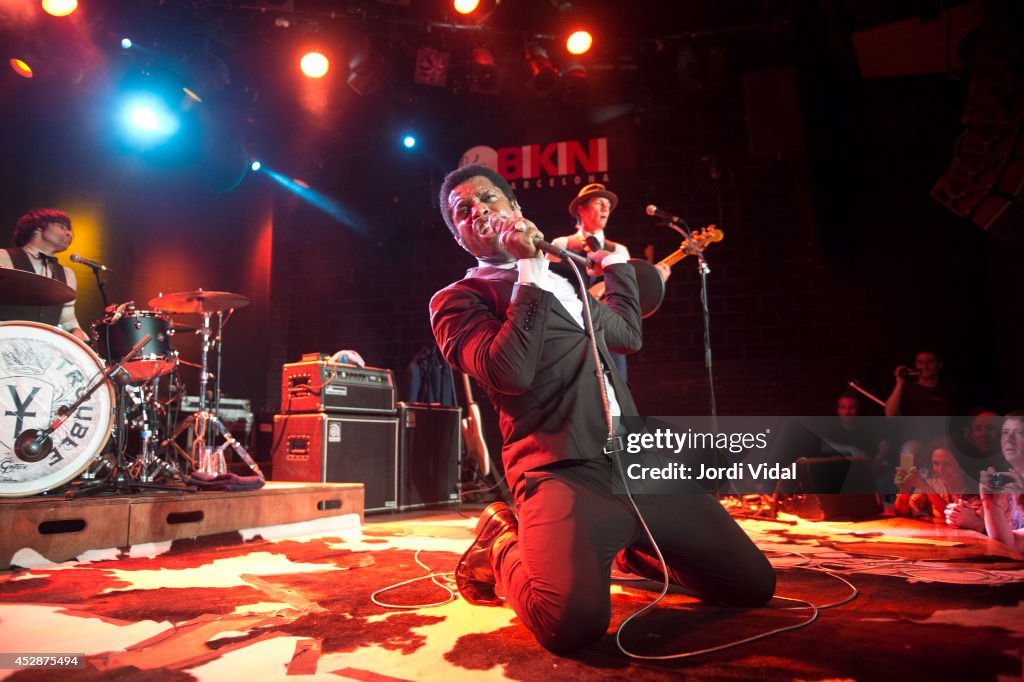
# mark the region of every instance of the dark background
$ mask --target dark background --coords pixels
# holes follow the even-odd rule
[[[576,16],[591,17],[598,44],[587,57],[586,94],[572,98],[566,78],[549,94],[528,85],[521,50],[528,41],[547,45],[556,68],[569,63],[556,38],[571,17],[544,0],[505,0],[479,29],[456,28],[443,2],[83,2],[66,20],[45,16],[31,3],[1,2],[4,44],[37,58],[36,78],[23,79],[5,66],[0,75],[4,182],[0,184],[0,222],[9,228],[28,209],[51,205],[68,211],[77,226],[73,251],[109,264],[111,301],[145,303],[161,292],[203,289],[238,292],[253,300],[226,327],[222,389],[226,396],[250,398],[256,411],[274,412],[279,402],[280,365],[309,352],[357,349],[371,365],[395,369],[402,399],[406,364],[431,338],[427,315],[428,298],[475,263],[451,239],[437,212],[437,191],[443,176],[472,145],[496,147],[607,137],[611,151],[607,185],[621,197],[608,231],[640,257],[648,244],[660,259],[679,246],[679,236],[642,214],[649,202],[683,216],[696,228],[715,222],[727,237],[709,249],[711,329],[718,407],[723,414],[826,414],[851,378],[884,399],[892,388],[892,369],[927,348],[941,355],[962,411],[980,403],[1004,410],[1024,408],[1024,374],[1018,356],[1022,328],[1019,241],[1001,239],[929,196],[954,159],[972,81],[979,23],[1005,21],[1000,3],[840,2],[572,3]],[[674,269],[661,310],[645,322],[645,348],[631,359],[630,380],[639,405],[646,414],[706,414],[709,408],[697,271],[689,258]],[[119,97],[133,83],[195,86],[204,102],[186,109],[176,142],[142,152],[120,144],[113,121]],[[518,191],[526,212],[550,238],[573,230],[565,206],[588,179],[568,177],[552,186]],[[501,82],[495,93],[473,92],[467,66],[470,48],[486,44],[495,54]],[[260,173],[246,172],[250,157],[288,178],[297,178],[341,208],[340,221]],[[388,66],[364,96],[346,85],[350,61],[367,43]],[[451,54],[446,87],[413,82],[415,52],[427,45]],[[327,46],[333,68],[315,83],[296,73],[297,54],[313,43]],[[102,305],[88,269],[75,265],[80,280],[79,318],[85,327],[102,316]],[[867,55],[854,49],[857,32],[887,26],[910,32]],[[182,358],[199,361],[195,339],[177,339]],[[398,144],[404,130],[415,130],[420,142],[411,153]],[[143,48],[124,52],[117,43],[127,33]],[[924,27],[930,39],[906,39]]]

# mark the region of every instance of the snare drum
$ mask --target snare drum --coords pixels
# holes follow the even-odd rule
[[[174,370],[177,364],[177,355],[171,345],[171,322],[169,318],[157,312],[122,307],[93,326],[93,335],[96,352],[110,364],[118,363],[147,333],[152,337],[136,354],[133,359],[123,364],[133,383],[146,381],[166,374]]]
[[[38,462],[15,451],[15,439],[27,429],[46,430],[58,417],[58,408],[71,406],[98,377],[103,368],[102,362],[90,348],[77,338],[58,329],[34,322],[2,322],[0,326],[0,497],[18,497],[36,494],[55,488],[71,480],[85,469],[99,454],[109,438],[115,392],[108,381],[98,389],[51,435],[53,450]]]

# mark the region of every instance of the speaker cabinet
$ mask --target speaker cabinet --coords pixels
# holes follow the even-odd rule
[[[796,460],[796,479],[780,481],[776,489],[776,502],[779,510],[810,520],[843,519],[859,519],[875,517],[882,513],[883,507],[879,494],[864,492],[876,489],[869,460],[863,457],[835,457],[800,458]]]
[[[309,413],[274,415],[273,468],[275,481],[364,483],[364,512],[394,511],[398,505],[397,477],[399,442],[399,418],[395,417]]]
[[[419,509],[458,502],[459,455],[461,451],[461,409],[421,403],[399,403],[399,418],[402,426],[399,456],[399,481],[398,490],[399,510]]]

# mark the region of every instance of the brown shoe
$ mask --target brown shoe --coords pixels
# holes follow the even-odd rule
[[[480,605],[498,605],[502,601],[495,593],[496,578],[491,562],[491,550],[497,540],[504,535],[517,532],[517,523],[513,511],[503,502],[493,502],[482,511],[475,529],[476,536],[474,541],[460,559],[455,570],[456,585],[461,595],[470,603]]]

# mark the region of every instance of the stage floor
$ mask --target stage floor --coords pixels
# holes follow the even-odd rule
[[[427,579],[381,594],[373,602],[373,592],[394,584],[452,570],[471,538],[477,507],[366,517],[361,527],[345,515],[289,527],[151,543],[125,554],[94,555],[77,562],[11,569],[0,574],[0,648],[5,653],[75,654],[83,669],[46,670],[2,669],[0,676],[15,679],[291,679],[420,680],[681,679],[1020,680],[1024,621],[1024,563],[1004,547],[981,536],[913,520],[888,518],[858,522],[808,522],[791,516],[771,520],[739,519],[742,526],[768,555],[779,572],[778,598],[765,609],[728,609],[702,604],[678,590],[622,634],[627,647],[653,655],[699,650],[807,621],[813,612],[780,598],[800,599],[824,607],[853,596],[846,579],[858,592],[847,604],[822,609],[808,626],[727,650],[678,661],[631,661],[615,647],[615,628],[631,613],[652,599],[659,586],[626,580],[613,584],[613,623],[606,638],[570,658],[554,656],[537,645],[510,608],[472,606]]]

